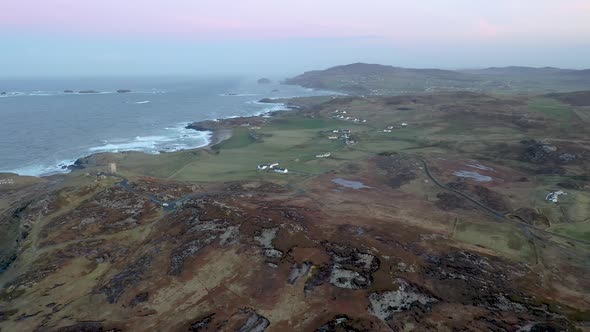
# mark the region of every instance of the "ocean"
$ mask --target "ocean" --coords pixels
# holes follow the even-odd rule
[[[258,84],[254,78],[168,78],[105,78],[0,80],[0,172],[10,172],[25,175],[41,176],[67,172],[64,166],[70,165],[78,158],[100,152],[140,151],[153,154],[201,147],[209,143],[210,133],[186,129],[186,124],[204,120],[256,115],[271,111],[285,109],[283,105],[257,103],[262,98],[274,98],[321,95],[330,93],[274,83]],[[121,88],[133,91],[128,93],[117,93]],[[98,93],[78,93],[85,90],[92,90]]]

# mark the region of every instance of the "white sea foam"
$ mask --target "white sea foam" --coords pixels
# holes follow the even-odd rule
[[[138,136],[132,139],[123,139],[106,141],[104,144],[89,148],[88,151],[92,153],[103,152],[139,151],[152,154],[157,154],[162,151],[176,151],[196,148],[208,145],[210,141],[211,132],[201,132],[186,128],[186,122],[173,127],[165,127],[166,132],[164,135],[142,136]]]
[[[137,102],[132,103],[134,104],[146,104],[151,102],[149,101],[139,101]]]
[[[0,170],[0,172],[5,172],[14,173],[25,176],[47,176],[51,175],[58,174],[68,173],[70,170],[66,168],[68,165],[72,165],[76,160],[63,160],[58,162],[54,164],[48,164],[40,163],[28,165],[20,168],[9,170]]]

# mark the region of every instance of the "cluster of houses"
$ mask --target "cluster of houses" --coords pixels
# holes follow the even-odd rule
[[[564,192],[561,190],[557,190],[559,191],[552,192],[547,195],[545,199],[547,201],[553,202],[554,203],[558,203],[558,197],[561,195],[566,195],[568,194]]]
[[[257,166],[257,170],[262,171],[272,171],[276,173],[284,174],[288,173],[288,169],[279,167],[276,167],[280,164],[277,162],[276,163],[268,164],[261,164]]]
[[[0,179],[0,185],[3,185],[14,184],[14,180],[12,179]]]
[[[333,113],[333,118],[341,119],[342,120],[346,120],[358,123],[366,123],[367,121],[368,120],[362,119],[360,119],[349,116],[347,116],[347,111],[345,111],[335,110]]]
[[[383,132],[388,133],[390,133],[394,130],[392,129],[397,129],[404,128],[408,126],[408,124],[404,122],[403,122],[399,125],[393,125],[387,126],[384,130],[383,128]]]

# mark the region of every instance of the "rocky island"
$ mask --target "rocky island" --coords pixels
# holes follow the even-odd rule
[[[270,79],[266,78],[261,78],[257,80],[257,83],[260,84],[269,84],[273,82]]]

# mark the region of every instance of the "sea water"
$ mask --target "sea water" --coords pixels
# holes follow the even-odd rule
[[[92,78],[0,80],[0,108],[0,172],[11,172],[23,175],[43,176],[68,171],[63,166],[71,164],[77,159],[94,153],[105,152],[138,151],[149,153],[197,148],[209,144],[210,133],[186,129],[187,124],[204,120],[256,115],[275,110],[285,109],[283,105],[257,103],[262,98],[272,98],[319,95],[329,93],[275,83],[269,84],[257,84],[255,78]],[[120,89],[130,89],[131,93],[116,93]],[[98,93],[78,93],[84,90],[93,90]],[[73,89],[73,94],[65,92]]]

